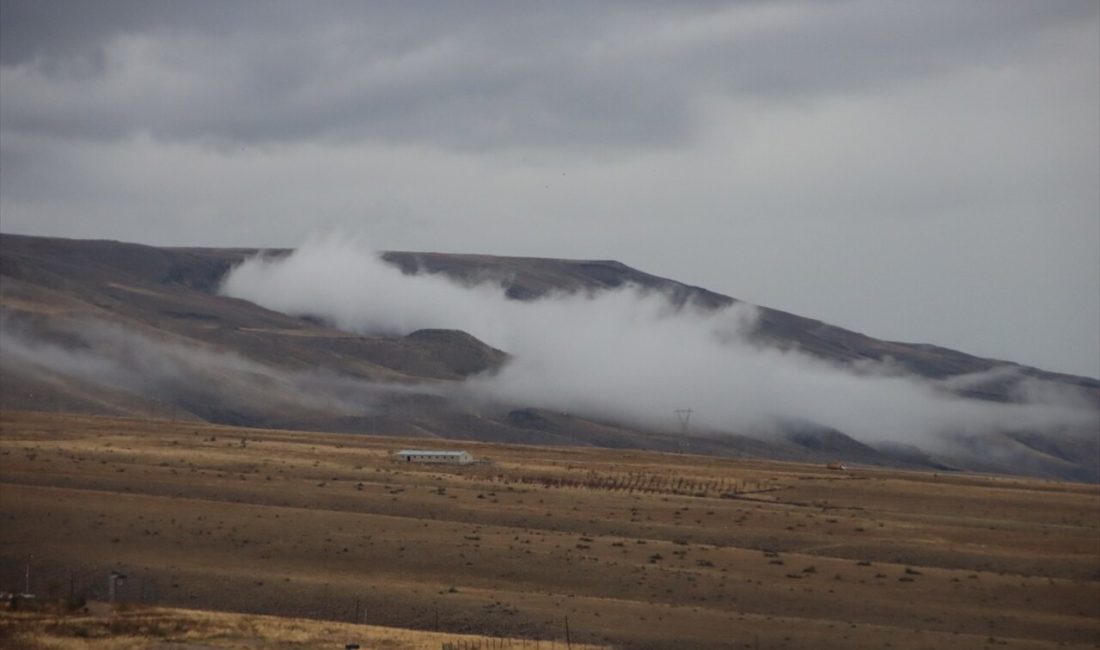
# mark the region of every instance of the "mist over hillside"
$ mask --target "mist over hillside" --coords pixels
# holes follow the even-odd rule
[[[4,235],[0,241],[2,380],[0,402],[4,409],[35,409],[166,417],[259,426],[558,444],[632,447],[819,461],[836,459],[897,466],[1013,472],[1092,481],[1100,480],[1100,382],[977,357],[937,347],[884,341],[635,271],[615,262],[376,252],[360,240],[332,236],[311,240],[295,251],[166,249],[107,242],[63,240]],[[691,421],[680,423],[674,412],[691,409]]]

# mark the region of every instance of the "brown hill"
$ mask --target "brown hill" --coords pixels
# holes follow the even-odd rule
[[[596,421],[532,408],[527,405],[467,405],[448,398],[460,379],[499,367],[508,356],[465,333],[452,330],[421,330],[403,337],[368,336],[339,330],[317,319],[283,314],[215,292],[227,270],[257,251],[242,249],[172,249],[113,242],[0,235],[0,306],[6,340],[0,384],[0,408],[168,417],[237,425],[554,444],[629,447],[821,461],[837,457],[884,465],[1019,472],[1089,481],[1100,480],[1100,444],[1091,432],[1071,432],[1056,438],[1032,432],[997,433],[961,446],[950,458],[894,448],[871,448],[838,431],[801,423],[780,436],[765,439],[733,434],[717,437],[685,436],[677,432],[640,430],[625,423]],[[1011,367],[1019,371],[967,387],[961,394],[985,400],[1010,401],[1020,377],[1034,377],[1077,389],[1100,402],[1100,381],[1038,370],[929,345],[884,341],[789,313],[761,307],[757,336],[769,344],[798,349],[837,363],[888,359],[918,376],[941,379]],[[552,291],[598,291],[630,284],[660,291],[677,303],[691,302],[716,309],[736,299],[638,271],[616,262],[392,252],[382,257],[407,273],[436,273],[463,280],[496,279],[513,299],[532,300]],[[50,354],[50,364],[36,362]]]

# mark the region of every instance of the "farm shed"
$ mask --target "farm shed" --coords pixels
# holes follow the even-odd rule
[[[394,455],[398,460],[406,462],[434,463],[455,464],[467,464],[471,463],[475,460],[467,451],[427,450],[402,450],[395,453]]]

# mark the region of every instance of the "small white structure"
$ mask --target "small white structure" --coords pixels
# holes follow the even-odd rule
[[[400,450],[393,455],[399,461],[409,462],[455,464],[467,464],[471,463],[475,460],[468,452],[464,451],[426,450]]]

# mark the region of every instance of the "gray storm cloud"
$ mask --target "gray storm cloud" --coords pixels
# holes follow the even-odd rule
[[[1095,427],[1099,419],[1095,407],[1049,386],[1031,388],[1013,405],[959,397],[950,390],[989,378],[957,378],[940,384],[902,373],[889,363],[841,367],[798,351],[763,346],[753,339],[757,310],[743,302],[717,311],[694,305],[675,307],[661,294],[630,287],[598,293],[555,294],[530,302],[508,300],[499,282],[462,283],[437,275],[407,275],[384,262],[360,240],[332,236],[313,239],[286,257],[253,257],[234,269],[223,282],[222,293],[286,313],[324,317],[342,328],[360,332],[402,334],[421,328],[460,328],[513,356],[500,371],[468,379],[455,392],[456,398],[554,409],[594,417],[609,417],[648,427],[668,427],[675,408],[693,408],[693,423],[708,431],[746,433],[766,431],[783,421],[807,421],[836,428],[862,440],[930,444],[942,436],[974,435],[999,430]]]
[[[339,139],[442,143],[459,150],[535,145],[552,148],[667,146],[693,137],[705,97],[737,95],[777,102],[888,88],[902,79],[925,77],[959,64],[986,65],[1041,41],[1051,30],[1091,17],[1092,2],[998,2],[996,12],[978,3],[806,2],[555,3],[552,11],[493,1],[460,4],[312,2],[307,11],[297,3],[244,0],[233,2],[45,2],[2,0],[4,20],[0,27],[0,78],[11,91],[2,98],[4,125],[23,132],[109,137],[144,131],[169,139],[259,143],[335,136]]]

